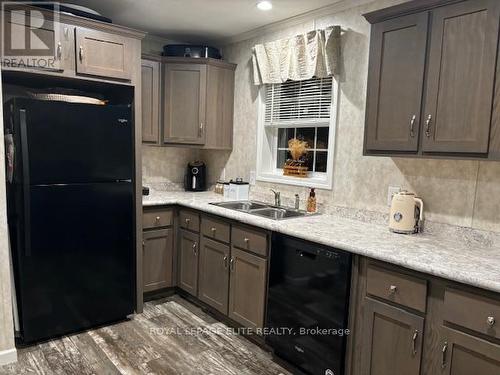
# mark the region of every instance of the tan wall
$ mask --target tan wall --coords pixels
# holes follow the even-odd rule
[[[340,89],[335,157],[333,190],[318,192],[319,200],[328,205],[365,209],[387,213],[387,190],[389,185],[402,186],[419,194],[425,201],[427,219],[444,223],[490,230],[500,231],[500,162],[437,160],[419,160],[362,156],[362,152],[370,24],[361,15],[366,12],[401,2],[401,0],[378,0],[369,4],[328,15],[320,16],[310,21],[273,33],[225,46],[223,50],[226,59],[238,65],[236,72],[234,148],[232,153],[220,154],[203,153],[212,171],[212,177],[216,179],[225,165],[227,177],[241,176],[248,178],[250,171],[256,168],[257,87],[252,84],[251,67],[251,47],[257,43],[286,37],[335,24],[341,26],[344,31],[342,38],[342,73],[339,80]],[[293,197],[294,193],[301,192],[304,198],[307,190],[292,186],[280,185],[280,189],[285,197]],[[267,190],[272,184],[258,182],[254,190]]]
[[[14,348],[14,339],[11,294],[11,280],[8,238],[6,207],[5,161],[3,123],[3,116],[0,116],[0,362],[4,361],[1,356],[3,352],[10,350]],[[1,83],[0,86],[0,113],[3,113],[1,95]]]

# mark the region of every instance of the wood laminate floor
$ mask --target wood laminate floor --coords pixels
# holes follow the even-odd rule
[[[138,374],[260,374],[290,374],[271,360],[271,355],[241,336],[231,333],[224,324],[217,321],[179,296],[174,296],[165,299],[146,303],[143,314],[134,316],[132,320],[47,342],[31,347],[18,350],[18,363],[6,366],[0,366],[0,374],[4,375],[33,374],[73,374],[77,375]]]

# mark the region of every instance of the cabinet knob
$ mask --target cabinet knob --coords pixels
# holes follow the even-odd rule
[[[185,223],[189,225],[189,224],[191,220],[188,218],[186,218],[185,221]]]
[[[394,295],[397,291],[397,286],[395,285],[391,285],[389,288],[389,293],[390,295]]]
[[[161,219],[160,215],[159,217],[158,215],[155,219],[157,223],[159,223]]]
[[[249,238],[244,238],[244,242],[247,243],[249,242]]]
[[[214,227],[211,228],[212,233],[215,233],[216,232],[216,228]]]
[[[494,317],[493,316],[489,316],[487,319],[487,324],[491,327],[493,327],[495,325],[496,321]]]

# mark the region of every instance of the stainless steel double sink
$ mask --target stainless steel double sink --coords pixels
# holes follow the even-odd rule
[[[281,220],[291,218],[302,217],[312,215],[304,210],[300,210],[284,207],[279,207],[256,201],[230,201],[228,202],[222,202],[210,203],[213,205],[250,214],[267,218],[274,220]]]

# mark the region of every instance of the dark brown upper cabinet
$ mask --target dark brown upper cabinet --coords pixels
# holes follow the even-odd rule
[[[376,24],[372,28],[371,37],[367,113],[366,146],[367,150],[404,151],[417,151],[422,98],[428,23],[428,13],[424,12],[386,21]]]
[[[234,77],[236,65],[219,60],[204,58],[164,57],[148,55],[143,55],[143,106],[149,111],[143,114],[143,143],[166,146],[177,146],[194,147],[204,149],[231,150],[233,141],[234,83]],[[154,65],[161,64],[161,71],[157,73]]]
[[[428,73],[424,112],[424,121],[423,152],[488,153],[494,83],[499,27],[500,8],[498,0],[474,0],[451,5],[436,9],[432,15],[432,30],[428,64]]]
[[[205,138],[206,84],[207,69],[205,65],[195,64],[166,64],[164,71],[164,88],[165,92],[164,107],[164,129],[163,140],[165,143],[194,144],[205,144]]]
[[[497,136],[499,123],[492,108],[498,105],[500,92],[498,79],[495,91],[500,17],[500,2],[493,0],[429,0],[410,2],[364,15],[372,25],[367,96],[364,155],[408,155],[418,157],[445,157],[498,159],[500,152],[500,142]]]

